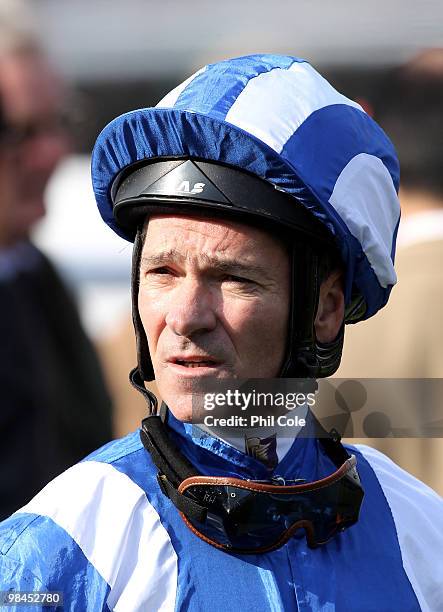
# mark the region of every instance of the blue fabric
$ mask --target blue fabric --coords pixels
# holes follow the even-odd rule
[[[93,612],[97,610],[109,611],[106,603],[109,587],[94,567],[86,558],[76,542],[61,528],[50,519],[42,516],[18,513],[0,524],[0,590],[25,591],[63,591],[64,605],[56,608],[62,610]],[[28,608],[21,605],[7,609],[19,612]],[[33,605],[28,609],[36,611],[38,606]],[[44,609],[55,610],[53,606]]]
[[[357,239],[350,234],[346,225],[328,202],[341,171],[357,154],[364,153],[373,155],[381,159],[391,175],[395,189],[399,189],[399,169],[394,147],[380,127],[364,113],[355,108],[343,105],[332,105],[315,112],[306,120],[287,142],[281,154],[284,159],[297,160],[297,173],[300,179],[315,195],[318,200],[323,203],[326,218],[336,220],[330,230],[336,235],[343,260],[347,262],[346,271],[346,292],[345,299],[347,303],[351,296],[350,291],[354,283],[365,297],[367,306],[366,318],[372,315],[388,301],[392,287],[385,288],[381,287]],[[340,148],[334,149],[341,154],[331,155],[331,146],[332,142],[340,142]],[[396,231],[392,240],[391,256],[394,260]]]
[[[326,611],[347,612],[391,611],[414,612],[420,610],[416,597],[404,571],[395,527],[389,507],[374,472],[358,450],[348,447],[356,455],[365,495],[359,522],[323,547],[311,551],[301,532],[279,550],[263,555],[230,555],[208,545],[192,533],[185,525],[172,503],[161,493],[156,480],[156,470],[139,439],[139,431],[126,438],[108,445],[87,459],[109,463],[143,489],[169,535],[178,559],[178,578],[175,610],[202,611],[251,610],[322,612]],[[0,589],[34,589],[45,588],[64,591],[67,610],[107,610],[106,600],[109,588],[75,543],[59,526],[44,517],[18,514],[0,525]],[[264,468],[255,460],[219,440],[210,437],[200,438],[193,436],[190,429],[171,418],[171,434],[188,456],[193,456],[201,470],[245,477],[260,477]],[[301,438],[297,440],[275,471],[284,476],[323,477],[334,468],[316,440]]]
[[[156,470],[138,466],[133,455],[129,472],[128,461],[123,457],[113,465],[130,476],[147,491],[148,498],[159,514],[180,559],[179,589],[177,595],[177,610],[210,610],[216,612],[231,609],[247,610],[316,611],[333,610],[338,612],[403,610],[412,612],[420,609],[412,588],[404,572],[395,527],[389,507],[375,475],[368,463],[356,449],[348,447],[358,457],[358,468],[365,491],[365,498],[359,523],[323,547],[313,551],[308,548],[304,537],[300,534],[281,549],[266,555],[228,555],[206,544],[194,536],[186,527],[170,501],[159,492],[155,477]],[[262,478],[266,469],[263,465],[220,440],[209,437],[201,438],[192,433],[190,426],[185,426],[170,417],[170,423],[175,440],[181,442],[181,449],[205,473],[254,478]],[[274,472],[286,477],[321,478],[335,469],[317,441],[305,437],[294,441],[293,447]],[[209,460],[207,453],[213,454]]]
[[[111,122],[98,137],[92,156],[92,179],[99,210],[106,223],[119,235],[129,239],[113,218],[111,192],[112,183],[121,170],[139,160],[159,157],[190,156],[221,162],[240,167],[257,175],[297,198],[336,236],[346,270],[345,298],[348,304],[354,287],[364,296],[367,306],[364,318],[370,317],[387,302],[392,286],[382,287],[361,246],[328,201],[338,177],[347,164],[355,155],[364,152],[378,157],[388,169],[396,189],[399,181],[398,161],[393,147],[386,135],[366,113],[343,103],[324,107],[308,116],[288,139],[281,152],[277,152],[252,134],[225,121],[226,115],[251,80],[276,68],[287,70],[295,63],[308,64],[299,58],[273,55],[253,55],[211,65],[189,82],[178,97],[173,108],[150,108],[129,112]],[[394,253],[394,232],[392,247]]]
[[[315,481],[327,474],[334,472],[336,468],[321,446],[317,447],[309,436],[309,429],[314,432],[314,424],[312,420],[312,413],[308,412],[306,418],[307,422],[304,431],[305,436],[294,441],[293,446],[274,470],[269,469],[259,460],[242,452],[218,438],[214,438],[191,424],[184,424],[177,420],[169,411],[168,416],[168,425],[171,431],[171,437],[183,453],[201,474],[219,476],[231,476],[246,479],[260,480],[268,479],[272,476],[292,479],[303,478],[308,481]]]
[[[197,76],[182,92],[174,105],[174,109],[192,111],[198,113],[208,115],[221,121],[225,119],[226,115],[237,98],[251,79],[276,68],[287,69],[296,62],[301,63],[305,60],[288,56],[272,55],[251,55],[224,61],[208,66],[205,73]],[[226,85],[227,75],[229,79],[228,89]]]
[[[264,143],[241,130],[225,123],[219,123],[203,115],[166,109],[138,110],[114,121],[98,138],[92,162],[92,172],[94,188],[100,212],[104,220],[116,233],[125,238],[125,234],[113,217],[110,190],[113,179],[121,169],[141,159],[165,156],[192,156],[221,161],[237,166],[256,174],[296,197],[339,238],[338,242],[346,269],[345,300],[349,303],[354,283],[364,295],[367,305],[366,318],[370,317],[387,302],[391,288],[381,287],[360,245],[327,201],[340,168],[340,164],[345,165],[349,159],[345,156],[334,170],[335,178],[329,179],[320,190],[314,181],[322,172],[314,173],[315,167],[321,168],[321,146],[311,156],[311,162],[300,168],[314,184],[309,186],[298,177],[298,169],[290,166],[288,161]],[[287,145],[294,158],[299,143],[294,137]],[[356,110],[346,106],[347,112]],[[325,177],[329,168],[324,168]],[[323,151],[327,148],[322,142]],[[320,191],[317,198],[316,188]],[[318,131],[316,125],[312,131]],[[327,108],[320,112],[327,113]]]
[[[307,190],[293,175],[293,171],[270,147],[241,130],[225,123],[221,123],[204,115],[167,109],[141,109],[116,119],[101,133],[97,140],[92,160],[92,173],[94,189],[100,212],[104,220],[118,234],[125,238],[125,232],[118,226],[113,217],[110,191],[113,179],[121,169],[141,159],[165,156],[196,156],[211,160],[217,160],[241,167],[283,188],[287,187],[295,192],[305,192],[305,198],[309,197]]]
[[[286,143],[281,153],[282,157],[295,165],[300,180],[316,193],[318,199],[322,202],[328,202],[338,177],[342,170],[355,155],[365,153],[376,156],[384,163],[390,174],[397,191],[399,187],[399,168],[394,147],[381,128],[365,113],[353,107],[336,103],[316,111],[309,116]],[[332,142],[340,145],[333,148],[335,155],[331,155]]]

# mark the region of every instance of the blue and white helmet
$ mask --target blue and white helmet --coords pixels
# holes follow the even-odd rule
[[[139,170],[163,160],[195,161],[200,172],[199,163],[213,163],[245,172],[273,187],[274,193],[283,193],[296,211],[302,206],[332,238],[339,252],[345,271],[345,301],[348,306],[348,320],[352,322],[368,318],[385,305],[396,279],[394,264],[395,242],[400,216],[398,196],[399,166],[394,147],[384,132],[358,104],[339,93],[306,61],[295,57],[276,55],[252,55],[224,61],[202,68],[165,96],[155,107],[128,112],[112,121],[99,135],[93,152],[92,163],[93,186],[100,213],[107,224],[119,235],[131,240],[136,232],[116,214],[116,206],[123,201],[126,207],[149,203],[145,215],[155,203],[179,201],[183,194],[167,192],[162,172]],[[187,193],[186,202],[197,209],[205,206],[201,195]],[[227,195],[226,208],[242,208]],[[309,373],[318,375],[314,367]]]

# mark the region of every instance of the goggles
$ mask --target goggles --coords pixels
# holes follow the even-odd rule
[[[358,475],[355,456],[349,456],[337,435],[332,436],[323,431],[326,438],[318,438],[338,469],[326,478],[309,483],[290,485],[233,478],[202,476],[173,443],[167,432],[163,417],[152,415],[142,420],[141,439],[159,471],[157,478],[162,492],[171,499],[188,527],[205,542],[225,551],[246,554],[265,553],[281,547],[299,530],[303,529],[307,539],[308,546],[312,548],[325,544],[339,532],[346,529],[357,522],[364,493]]]
[[[181,513],[184,521],[193,532],[208,543],[227,551],[242,553],[263,553],[282,547],[298,529],[304,529],[309,547],[313,548],[325,544],[340,531],[344,530],[356,522],[363,494],[356,468],[356,457],[352,456],[335,472],[326,478],[307,484],[288,486],[275,485],[237,479],[199,476],[188,478],[180,484],[178,492],[191,498],[206,509],[206,521],[200,522]]]

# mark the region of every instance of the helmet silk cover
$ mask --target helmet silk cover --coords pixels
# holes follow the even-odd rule
[[[205,66],[164,97],[155,107],[128,112],[112,121],[99,135],[92,155],[92,178],[95,195],[102,218],[120,236],[129,239],[128,235],[113,217],[112,183],[123,169],[139,161],[162,157],[191,157],[228,164],[253,173],[294,197],[324,224],[334,238],[345,267],[345,299],[348,304],[354,292],[364,297],[366,308],[361,318],[369,318],[385,305],[396,279],[393,263],[400,210],[397,194],[399,183],[399,166],[394,147],[381,128],[354,102],[339,93],[306,61],[295,57],[275,55],[252,55]]]

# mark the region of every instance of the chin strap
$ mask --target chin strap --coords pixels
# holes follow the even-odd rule
[[[155,377],[146,336],[140,316],[138,306],[138,301],[141,255],[143,246],[142,241],[142,226],[138,226],[134,243],[132,259],[131,291],[132,305],[132,317],[136,340],[137,359],[139,376],[145,381],[153,381]],[[133,370],[130,375],[131,383],[138,388],[133,382],[131,377]]]
[[[156,397],[154,393],[147,389],[144,384],[144,379],[142,375],[138,366],[137,366],[130,371],[129,379],[131,384],[135,389],[141,393],[148,405],[148,410],[149,416],[153,416],[157,414],[158,408],[158,402]]]

